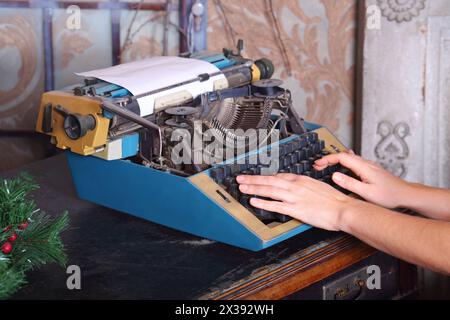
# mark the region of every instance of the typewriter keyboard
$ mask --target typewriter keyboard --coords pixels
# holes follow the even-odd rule
[[[331,179],[332,174],[337,171],[345,173],[349,171],[338,165],[333,166],[321,171],[314,170],[313,165],[315,161],[329,154],[325,149],[325,142],[319,139],[318,133],[313,132],[309,132],[301,136],[279,145],[279,160],[278,171],[270,174],[279,173],[289,173],[307,176],[329,184],[343,192]],[[252,161],[248,157],[243,161],[239,161],[240,164],[235,163],[231,164],[223,164],[215,167],[210,170],[210,176],[216,183],[220,185],[234,198],[238,201],[264,223],[269,224],[276,222],[283,223],[292,219],[287,216],[254,208],[249,202],[251,196],[241,193],[237,182],[236,177],[240,175],[261,175],[269,165],[263,165],[257,157]]]

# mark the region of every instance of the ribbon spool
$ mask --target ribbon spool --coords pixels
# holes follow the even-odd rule
[[[283,82],[282,80],[274,79],[264,79],[266,80],[261,80],[257,81],[252,84],[252,91],[254,96],[259,97],[277,97],[283,94],[285,90],[280,86],[284,83]]]
[[[167,125],[181,128],[188,127],[188,116],[190,116],[194,114],[198,111],[196,108],[190,107],[186,107],[182,106],[184,107],[176,107],[165,110],[166,114],[173,116],[165,122]]]

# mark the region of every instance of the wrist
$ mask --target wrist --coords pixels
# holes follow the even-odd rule
[[[417,197],[417,194],[420,193],[420,185],[419,185],[415,183],[406,182],[405,180],[403,188],[401,188],[399,193],[400,195],[398,203],[398,208],[401,208],[410,209],[414,207],[414,201]]]
[[[365,201],[363,201],[349,197],[350,200],[345,202],[341,207],[338,216],[338,220],[337,225],[339,230],[350,234],[354,223],[357,219],[356,215],[363,210],[364,205],[367,204]]]

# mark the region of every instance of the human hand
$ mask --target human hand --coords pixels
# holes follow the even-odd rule
[[[408,183],[390,173],[377,164],[350,153],[340,153],[326,156],[316,161],[314,167],[317,170],[322,170],[331,165],[340,164],[354,172],[361,180],[361,182],[351,177],[338,172],[333,174],[332,179],[337,185],[358,195],[368,201],[386,208],[392,209],[406,205],[406,189],[408,189]]]
[[[241,193],[272,199],[276,201],[271,201],[254,198],[250,199],[250,204],[255,207],[268,211],[288,215],[303,222],[316,227],[332,231],[340,231],[342,216],[346,208],[358,200],[345,195],[329,185],[308,177],[289,174],[279,174],[276,176],[241,176],[237,177],[237,181],[240,185]]]

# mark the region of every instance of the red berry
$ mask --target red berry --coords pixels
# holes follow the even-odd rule
[[[29,224],[27,223],[29,222],[25,222],[23,223],[17,227],[21,230],[23,230],[27,228]]]
[[[17,239],[18,235],[14,232],[8,239],[8,241],[12,243],[13,242]]]
[[[4,254],[8,254],[12,251],[13,247],[11,243],[10,242],[6,242],[1,246],[1,250]]]
[[[11,225],[7,227],[2,230],[2,233],[9,231],[12,227],[12,225]]]

